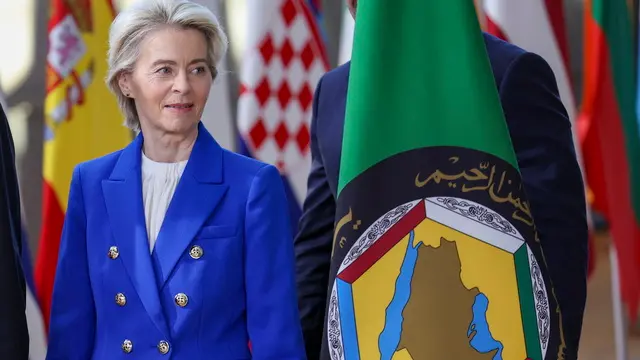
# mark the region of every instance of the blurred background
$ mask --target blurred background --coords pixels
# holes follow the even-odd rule
[[[0,0],[0,85],[14,138],[23,206],[25,231],[30,251],[24,256],[33,264],[35,281],[30,283],[32,302],[29,310],[32,341],[32,359],[44,359],[45,340],[43,336],[46,323],[37,317],[47,296],[43,278],[50,277],[57,254],[56,243],[41,246],[56,235],[56,221],[46,209],[51,204],[44,200],[43,183],[50,181],[64,182],[71,174],[58,175],[62,180],[47,179],[57,165],[70,161],[45,143],[54,141],[52,130],[58,124],[56,99],[44,99],[58,83],[50,65],[57,60],[49,53],[49,44],[74,40],[56,33],[55,15],[64,7],[79,24],[82,16],[101,17],[101,22],[93,18],[93,28],[80,25],[80,42],[96,41],[92,60],[106,63],[106,37],[92,36],[90,32],[106,34],[108,24],[113,17],[101,0]],[[295,201],[303,197],[307,169],[308,131],[309,113],[305,108],[296,110],[291,107],[273,110],[284,112],[287,120],[302,124],[299,131],[268,129],[259,134],[250,114],[249,105],[243,104],[240,94],[246,91],[242,80],[261,70],[271,81],[275,77],[294,78],[298,75],[312,92],[321,73],[349,60],[354,26],[342,0],[270,0],[296,9],[301,20],[288,29],[290,39],[308,36],[317,67],[305,70],[293,65],[256,68],[254,56],[265,53],[265,34],[278,28],[281,14],[253,14],[248,0],[198,0],[218,15],[230,38],[230,49],[210,102],[211,115],[205,124],[222,145],[234,151],[245,152],[277,165],[292,181]],[[607,20],[598,22],[583,0],[476,0],[479,18],[484,29],[541,55],[550,63],[557,77],[562,99],[572,119],[579,156],[587,157],[592,147],[588,134],[599,128],[591,123],[617,122],[615,116],[598,119],[593,108],[598,106],[597,98],[605,85],[600,77],[609,50],[618,55],[616,66],[627,66],[625,75],[631,83],[633,104],[618,104],[636,114],[637,82],[637,0],[592,0],[607,7]],[[613,252],[609,228],[618,216],[635,216],[608,211],[606,204],[599,208],[597,202],[611,204],[617,200],[594,187],[588,191],[593,208],[592,260],[589,281],[589,292],[581,345],[580,360],[640,359],[640,327],[633,310],[637,307],[635,296],[640,290],[640,256],[636,257],[635,232],[620,230],[616,239],[618,252],[628,256],[620,257],[621,267],[616,266],[618,259]],[[594,176],[599,185],[623,184],[617,187],[630,198],[635,194],[634,186],[640,186],[628,172],[639,163],[631,163],[627,172],[606,175],[596,174],[606,172],[604,164],[588,167],[591,160],[587,158],[587,180]],[[83,98],[70,86],[65,117],[73,117],[72,111],[89,105],[114,102],[106,91],[86,92],[94,98]],[[290,160],[286,150],[262,151],[266,147],[259,138],[272,136],[276,139],[283,137],[301,144],[301,161]],[[88,118],[83,121],[122,122],[118,113],[108,118]],[[103,79],[96,77],[81,86],[104,87]],[[132,0],[117,0],[113,4],[116,11],[129,5]],[[606,146],[609,140],[595,134],[599,146]],[[588,28],[595,25],[608,36],[603,37]],[[67,199],[62,196],[56,200],[64,205]],[[627,153],[629,161],[640,158]],[[607,115],[617,109],[603,109]],[[275,49],[276,53],[283,57],[283,50]],[[104,11],[97,15],[92,7]],[[620,183],[616,176],[628,178]],[[295,96],[303,98],[303,90]],[[68,136],[65,141],[76,141]]]

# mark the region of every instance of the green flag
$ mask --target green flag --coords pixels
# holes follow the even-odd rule
[[[469,0],[364,0],[359,3],[347,100],[332,259],[322,359],[340,360],[507,359],[521,360],[564,359],[566,351],[560,313],[524,190],[473,3]]]

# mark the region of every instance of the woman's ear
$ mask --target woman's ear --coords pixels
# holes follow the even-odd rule
[[[130,74],[127,72],[123,72],[118,75],[118,83],[121,91],[124,95],[128,97],[132,97],[131,94]]]

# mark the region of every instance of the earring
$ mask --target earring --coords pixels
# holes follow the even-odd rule
[[[130,94],[128,93],[125,94],[126,97],[130,97]]]

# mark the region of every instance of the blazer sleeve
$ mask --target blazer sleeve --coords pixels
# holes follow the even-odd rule
[[[280,174],[272,165],[266,165],[256,175],[251,186],[246,207],[245,240],[245,277],[248,332],[252,347],[252,358],[256,360],[265,359],[298,360],[306,359],[299,320],[295,285],[293,244],[286,195]]]
[[[90,359],[93,352],[96,316],[94,300],[90,281],[87,254],[86,239],[86,217],[81,178],[81,166],[76,166],[72,178],[67,210],[65,217],[58,257],[58,262],[53,290],[49,332],[49,341],[47,355],[47,360],[57,360]]]
[[[503,80],[500,91],[503,108],[507,119],[527,195],[558,300],[561,308],[565,338],[569,351],[577,351],[586,299],[588,251],[588,230],[584,184],[575,151],[570,120],[560,99],[554,74],[544,59],[532,53],[526,53],[516,59]],[[578,354],[568,354],[570,359]]]
[[[307,187],[307,194],[303,204],[302,214],[299,223],[299,230],[294,243],[296,262],[296,279],[298,295],[298,303],[307,356],[309,360],[319,359],[323,334],[326,300],[331,257],[332,237],[335,215],[335,200],[329,186],[328,180],[317,138],[318,118],[320,96],[323,80],[318,83],[314,96],[310,134],[310,142],[312,162]]]

